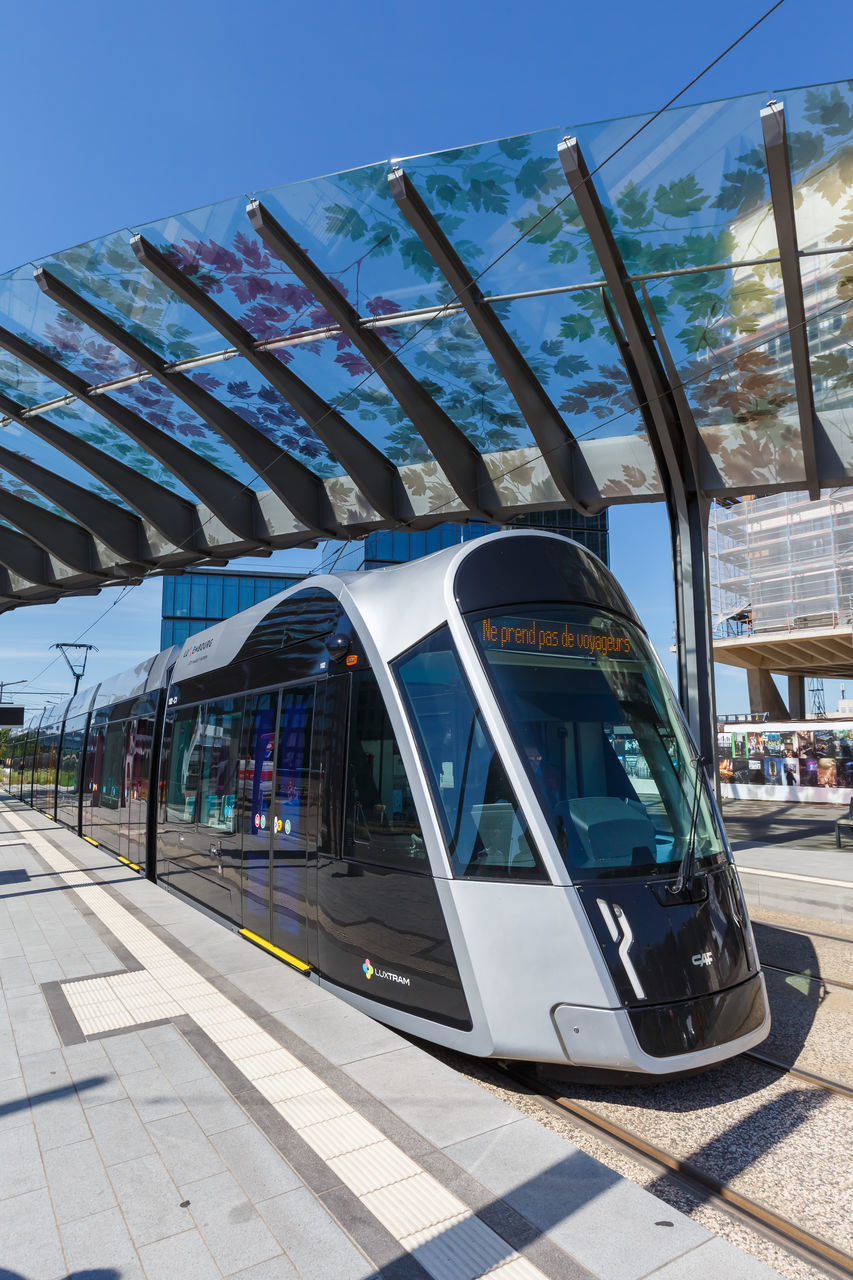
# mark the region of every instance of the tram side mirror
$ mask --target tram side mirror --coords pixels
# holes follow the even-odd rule
[[[331,637],[327,643],[327,649],[332,660],[337,662],[342,661],[349,651],[351,641],[348,635],[341,633],[336,633]]]

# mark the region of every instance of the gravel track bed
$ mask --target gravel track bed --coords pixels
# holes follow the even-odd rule
[[[731,1180],[736,1189],[842,1248],[850,1248],[851,1188],[853,1106],[843,1104],[849,1118],[843,1135],[831,1121],[825,1125],[832,1140],[829,1170],[823,1166],[807,1135],[801,1133],[798,1145],[809,1153],[807,1162],[801,1152],[790,1166],[787,1155],[777,1155],[787,1141],[783,1136],[769,1148],[764,1123],[777,1127],[768,1112],[773,1105],[795,1112],[799,1093],[827,1094],[800,1086],[786,1089],[770,1069],[742,1061],[703,1076],[643,1089],[579,1086],[555,1081],[563,1095],[638,1133],[668,1152],[691,1160],[723,1180],[727,1174],[700,1154],[734,1126],[743,1129],[740,1138],[731,1140],[732,1164],[744,1164],[754,1146],[762,1167],[750,1178],[748,1168]],[[700,1193],[685,1187],[675,1176],[648,1166],[575,1122],[570,1114],[555,1114],[523,1086],[508,1080],[488,1065],[448,1054],[446,1060],[483,1088],[566,1139],[620,1175],[647,1189],[661,1200],[791,1280],[825,1280],[827,1273],[785,1250],[747,1224],[720,1210]],[[734,1091],[742,1095],[736,1102],[726,1101],[735,1081],[721,1079],[722,1071],[741,1077]],[[752,1093],[743,1077],[745,1067],[750,1076],[762,1076],[761,1088]],[[816,1110],[808,1105],[801,1109],[812,1119]],[[715,1121],[703,1114],[714,1111]]]
[[[835,980],[853,984],[853,926],[801,916],[768,911],[752,906],[750,913],[759,954],[763,963],[794,970],[807,975],[820,975],[828,984]]]
[[[767,970],[765,976],[772,1018],[771,1034],[756,1050],[788,1064],[819,1075],[828,1080],[853,1088],[853,991],[828,985],[819,980]]]

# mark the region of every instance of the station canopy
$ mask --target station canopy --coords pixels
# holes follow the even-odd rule
[[[0,611],[166,571],[386,528],[417,528],[476,517],[503,524],[523,513],[567,505],[591,514],[612,503],[661,500],[666,490],[665,456],[683,456],[693,488],[710,498],[843,485],[853,472],[853,82],[780,92],[775,103],[755,94],[633,118],[549,130],[366,167],[252,194],[108,235],[0,276]]]

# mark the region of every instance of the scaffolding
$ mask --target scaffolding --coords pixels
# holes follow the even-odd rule
[[[712,505],[709,526],[710,588],[714,637],[719,639],[763,633],[789,633],[799,629],[849,627],[853,610],[853,489],[824,491],[818,501],[811,502],[805,493],[782,493],[760,498],[747,498],[728,506]]]

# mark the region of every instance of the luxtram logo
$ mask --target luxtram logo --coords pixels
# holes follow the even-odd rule
[[[188,648],[183,655],[184,659],[188,659],[188,658],[211,648],[214,640],[210,639],[190,646]]]
[[[378,978],[394,982],[401,985],[410,986],[411,982],[410,978],[382,969],[375,968],[369,959],[365,959],[362,968],[367,979],[370,980],[374,975]]]

